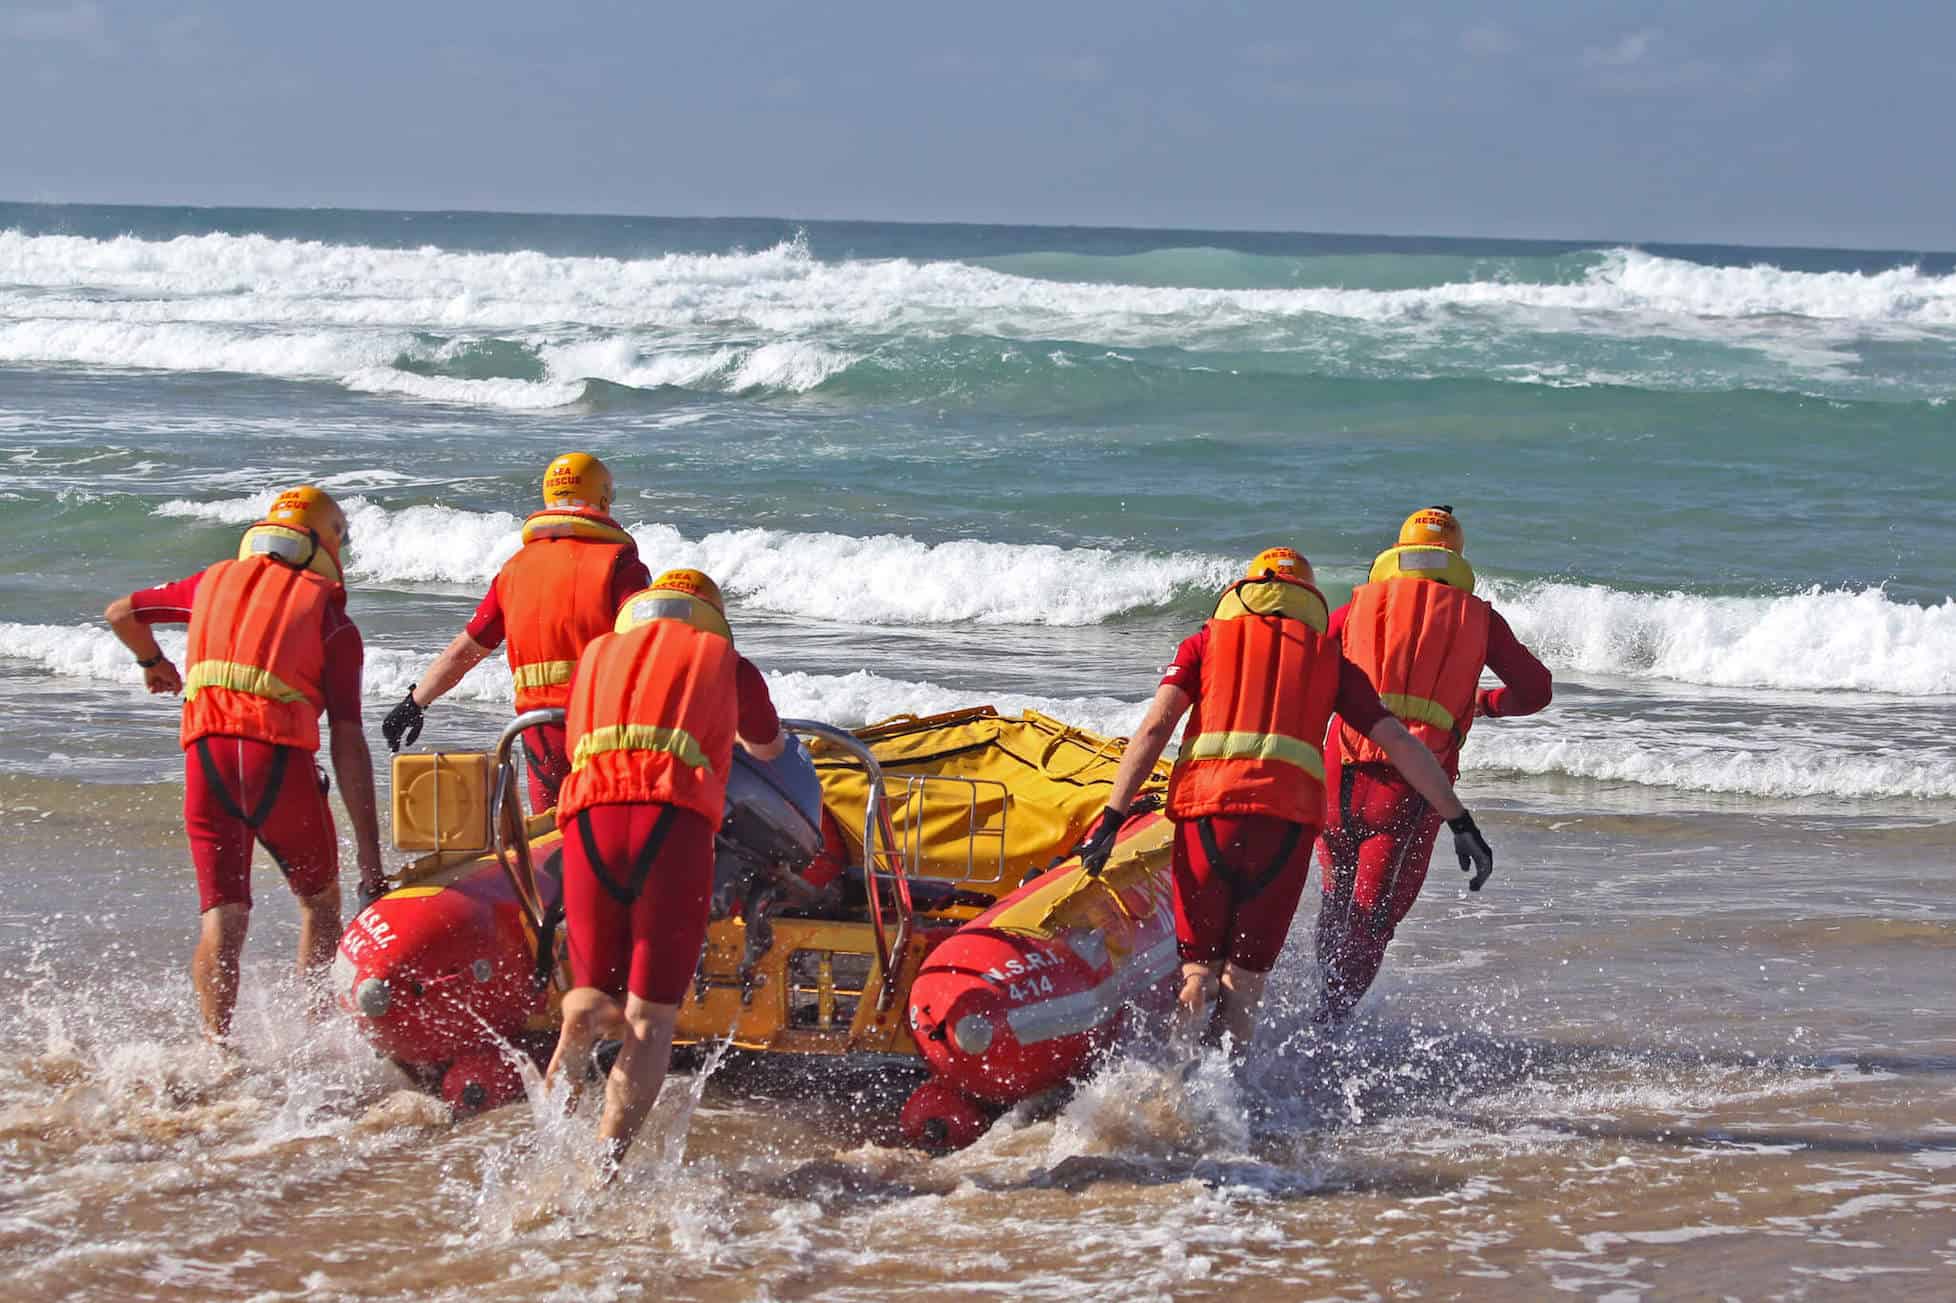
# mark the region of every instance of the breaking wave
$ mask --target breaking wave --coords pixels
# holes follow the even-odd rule
[[[949,337],[1189,350],[1308,353],[1340,375],[1359,364],[1323,336],[1328,324],[1393,332],[1470,324],[1475,331],[1568,332],[1632,343],[1656,335],[1740,346],[1803,378],[1841,378],[1850,340],[1865,334],[1943,332],[1956,324],[1956,277],[1916,270],[1801,272],[1770,266],[1716,267],[1625,248],[1546,261],[1554,274],[1531,280],[1500,260],[1430,259],[1386,276],[1392,258],[1263,260],[1219,251],[1166,251],[1126,259],[1032,254],[985,265],[950,260],[818,259],[800,238],[760,251],[622,258],[375,248],[245,235],[97,239],[0,231],[0,361],[221,372],[335,381],[352,390],[518,410],[576,403],[591,382],[724,393],[807,393],[866,363],[901,371]],[[1630,361],[1628,382],[1676,387],[1675,361],[1666,375]],[[1418,378],[1440,362],[1435,357],[1368,362]],[[1344,273],[1383,281],[1383,288],[1309,282]],[[1566,374],[1509,369],[1513,379],[1569,384]],[[1253,288],[1259,276],[1276,275],[1281,262],[1286,288]],[[1225,287],[1172,283],[1180,276],[1222,280]],[[1466,277],[1428,284],[1436,273]]]
[[[255,323],[286,317],[334,325],[432,324],[502,328],[552,321],[621,327],[739,321],[770,332],[839,326],[879,329],[914,324],[981,326],[981,333],[1089,339],[1093,336],[1012,327],[1081,320],[1164,326],[1215,315],[1250,321],[1307,313],[1378,320],[1455,307],[1512,306],[1726,318],[1784,315],[1824,320],[1935,326],[1956,324],[1956,277],[1900,267],[1878,272],[1787,270],[1764,263],[1722,268],[1623,247],[1596,254],[1584,275],[1543,281],[1499,275],[1400,290],[1321,285],[1295,289],[1234,289],[1119,283],[1122,260],[1109,260],[1102,281],[1051,280],[954,261],[821,260],[798,238],[755,253],[676,254],[640,259],[386,249],[250,236],[210,235],[151,241],[128,236],[106,240],[0,231],[0,284],[40,291],[37,301],[73,321]],[[94,301],[54,297],[79,288],[128,296]]]
[[[1490,594],[1521,640],[1557,670],[1620,675],[1723,687],[1872,692],[1917,696],[1956,695],[1956,600],[1926,607],[1891,600],[1879,587],[1854,590],[1813,588],[1783,596],[1745,597],[1629,593],[1597,585],[1540,582],[1492,585]]]
[[[1195,553],[1148,553],[968,540],[928,543],[913,538],[740,529],[689,539],[665,524],[632,526],[641,554],[653,570],[677,566],[701,567],[755,608],[802,617],[868,625],[1008,624],[1091,625],[1133,613],[1171,607],[1197,620],[1212,593],[1236,574],[1233,559]],[[1927,607],[1893,600],[1881,589],[1820,589],[1766,597],[1635,593],[1587,583],[1493,581],[1484,588],[1520,638],[1557,671],[1741,688],[1868,692],[1918,696],[1956,696],[1956,599]],[[356,582],[486,584],[518,546],[518,517],[426,505],[390,512],[358,496],[347,503],[357,545],[349,561]],[[159,516],[241,525],[259,517],[272,494],[211,502],[172,500],[154,509]]]
[[[756,528],[716,532],[692,541],[665,524],[631,526],[640,554],[653,571],[682,566],[705,569],[726,589],[754,607],[785,614],[859,624],[922,625],[954,623],[1088,625],[1131,611],[1164,605],[1191,591],[1213,589],[1231,577],[1235,563],[1220,558],[1182,553],[1137,556],[1100,549],[958,540],[933,544],[902,536],[855,537],[828,533],[794,533]],[[479,513],[432,505],[387,512],[362,497],[345,502],[357,544],[347,559],[354,580],[384,583],[440,582],[485,586],[519,546],[521,519],[509,513]],[[263,493],[247,498],[207,503],[173,500],[156,508],[156,514],[240,525],[259,518],[273,496]]]
[[[1722,738],[1717,727],[1690,731],[1651,726],[1636,719],[1616,718],[1603,728],[1572,722],[1565,711],[1548,719],[1477,727],[1464,756],[1465,770],[1504,772],[1769,799],[1940,800],[1956,799],[1956,750],[1899,745],[1883,750],[1846,746],[1819,727],[1795,737],[1781,729],[1768,741],[1741,727]]]

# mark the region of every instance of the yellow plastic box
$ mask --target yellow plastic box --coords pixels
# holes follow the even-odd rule
[[[398,850],[414,852],[483,852],[492,845],[491,801],[493,792],[491,757],[484,753],[421,753],[395,755],[392,762],[393,842]]]

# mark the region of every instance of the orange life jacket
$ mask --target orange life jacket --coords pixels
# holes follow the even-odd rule
[[[736,653],[730,639],[678,619],[657,617],[626,632],[600,635],[585,649],[572,682],[566,724],[572,770],[560,787],[557,811],[560,827],[582,809],[605,804],[658,802],[699,812],[717,826],[721,820],[737,725]]]
[[[1304,825],[1322,820],[1324,771],[1321,747],[1337,696],[1339,656],[1325,633],[1328,621],[1324,600],[1314,586],[1275,578],[1243,581],[1226,590],[1210,620],[1198,691],[1170,780],[1166,811],[1172,819],[1188,820],[1216,814],[1266,814]]]
[[[220,561],[207,569],[198,585],[189,625],[180,744],[187,748],[206,735],[236,736],[316,752],[320,742],[318,718],[324,707],[325,621],[344,590],[315,571],[297,568],[266,555],[247,560]]]
[[[1345,657],[1370,677],[1384,705],[1430,749],[1450,774],[1457,772],[1460,750],[1472,722],[1477,690],[1487,651],[1491,609],[1485,601],[1444,581],[1415,577],[1395,577],[1360,585],[1355,591],[1341,631]],[[1336,735],[1341,762],[1390,762],[1378,744],[1342,721]]]
[[[523,546],[504,566],[495,580],[504,617],[507,655],[515,686],[516,711],[567,705],[570,683],[580,655],[591,640],[610,629],[613,623],[612,582],[617,566],[637,554],[632,538],[603,513],[587,508],[553,507],[533,514],[525,521]]]

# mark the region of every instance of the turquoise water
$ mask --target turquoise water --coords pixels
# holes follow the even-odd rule
[[[139,777],[169,744],[122,728],[132,673],[90,618],[114,594],[195,569],[224,550],[277,484],[315,478],[350,500],[357,524],[354,609],[373,646],[372,696],[394,697],[457,626],[509,547],[545,460],[572,446],[597,450],[618,472],[620,510],[654,564],[704,564],[734,593],[742,634],[797,711],[851,722],[981,697],[1034,701],[1103,728],[1131,727],[1158,666],[1240,558],[1278,540],[1304,548],[1333,594],[1351,585],[1406,511],[1436,500],[1459,507],[1485,588],[1565,685],[1555,716],[1484,731],[1470,758],[1483,770],[1597,785],[1594,799],[1669,802],[1694,795],[1946,804],[1956,798],[1956,615],[1943,558],[1956,553],[1956,260],[1949,255],[1098,230],[449,214],[47,207],[0,205],[0,677],[45,705],[3,764],[33,770],[56,755],[97,776]],[[492,664],[452,697],[456,729],[487,727],[507,691]]]

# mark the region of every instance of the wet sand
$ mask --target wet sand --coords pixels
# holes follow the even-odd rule
[[[1545,817],[1485,806],[1502,865],[1486,894],[1469,896],[1442,860],[1350,1033],[1326,1043],[1306,1023],[1310,898],[1278,976],[1261,1066],[1240,1082],[1212,1061],[1183,1083],[1141,1043],[1066,1098],[1010,1113],[969,1151],[936,1158],[898,1148],[892,1119],[913,1073],[783,1071],[745,1057],[678,1074],[619,1184],[595,1190],[589,1116],[560,1121],[542,1098],[456,1124],[340,1026],[307,1024],[288,972],[295,914],[269,866],[261,866],[237,1057],[199,1040],[186,973],[195,909],[170,784],[121,787],[2,777],[0,787],[18,830],[0,860],[7,898],[0,1032],[0,1294],[9,1297],[897,1298],[923,1290],[950,1298],[1848,1298],[1943,1299],[1956,1272],[1956,845],[1950,825],[1892,814],[1825,819],[1775,810]]]

